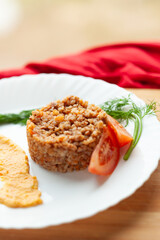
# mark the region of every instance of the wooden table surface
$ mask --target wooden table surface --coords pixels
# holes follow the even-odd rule
[[[153,173],[148,181],[130,197],[122,201],[115,206],[92,217],[82,220],[77,221],[69,224],[65,224],[58,226],[54,227],[50,227],[42,229],[26,230],[8,230],[0,229],[0,240],[18,240],[22,239],[25,240],[46,240],[50,239],[61,240],[61,239],[70,240],[76,239],[77,240],[88,240],[92,239],[101,240],[105,239],[112,240],[143,240],[141,239],[150,240],[160,240],[160,164],[154,173]],[[146,101],[151,100],[155,100],[160,103],[160,90],[152,90],[132,89],[128,89]],[[157,113],[158,117],[160,121],[160,113]]]

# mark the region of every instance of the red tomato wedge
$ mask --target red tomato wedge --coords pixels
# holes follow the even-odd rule
[[[113,172],[117,165],[119,161],[120,155],[120,150],[118,142],[114,132],[112,128],[108,125],[109,126],[104,127],[102,135],[99,142],[96,147],[92,154],[90,162],[88,169],[89,172],[95,174],[104,176],[108,176],[109,175]]]
[[[127,131],[119,122],[109,115],[107,115],[108,122],[108,126],[110,126],[113,130],[116,136],[119,146],[122,147],[127,144],[128,144],[129,142],[130,144],[133,139],[132,137]]]

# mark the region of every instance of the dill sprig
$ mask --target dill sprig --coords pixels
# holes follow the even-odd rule
[[[19,112],[21,113],[16,114],[12,113],[4,114],[0,114],[0,124],[6,124],[10,123],[17,124],[25,125],[29,117],[32,113],[33,110],[26,110],[24,111]]]
[[[155,115],[156,109],[156,102],[152,101],[150,104],[146,104],[142,106],[139,106],[134,103],[129,94],[128,97],[116,98],[110,100],[101,105],[101,108],[108,114],[120,122],[124,122],[126,127],[128,125],[129,121],[130,120],[134,121],[134,125],[133,140],[128,150],[124,156],[124,160],[128,160],[129,157],[131,153],[137,144],[141,136],[143,128],[143,121],[142,123],[143,118],[147,115]]]

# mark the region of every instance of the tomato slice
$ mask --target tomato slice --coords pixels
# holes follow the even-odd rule
[[[88,171],[91,173],[99,175],[107,176],[111,174],[113,172],[117,165],[119,161],[120,155],[120,150],[119,145],[114,132],[110,126],[109,125],[105,127],[104,127],[102,135],[99,142],[96,147],[91,156],[90,165],[89,163]]]
[[[113,130],[116,136],[119,146],[122,147],[127,144],[128,144],[129,142],[130,144],[133,139],[132,137],[127,131],[119,122],[109,115],[107,115],[108,123],[108,124]]]

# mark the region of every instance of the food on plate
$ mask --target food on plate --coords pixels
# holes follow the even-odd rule
[[[43,167],[52,171],[65,172],[84,169],[89,166],[89,171],[92,173],[102,175],[110,175],[118,164],[120,147],[132,142],[132,138],[120,124],[99,107],[82,100],[75,96],[69,96],[60,101],[60,100],[51,103],[45,107],[33,111],[32,114],[27,122],[27,136],[30,154],[32,159]]]
[[[48,105],[40,109],[23,111],[18,114],[0,114],[0,124],[9,123],[19,123],[23,125],[27,122],[27,136],[30,154],[33,160],[45,168],[52,171],[66,172],[76,170],[80,170],[86,168],[89,164],[89,171],[96,174],[103,175],[108,175],[112,173],[119,161],[119,152],[121,147],[127,145],[126,149],[128,149],[124,156],[124,160],[127,160],[141,137],[143,124],[142,119],[147,115],[155,114],[156,106],[155,102],[140,106],[136,105],[129,95],[127,97],[115,98],[106,102],[99,107],[92,104],[91,105],[74,96],[67,97],[61,101],[59,100]],[[134,131],[133,138],[119,122],[123,121],[127,125],[130,120],[134,121]]]
[[[39,164],[45,168],[52,171],[66,172],[75,170],[79,170],[87,168],[89,164],[92,153],[99,141],[103,132],[103,130],[107,123],[107,114],[99,107],[93,104],[89,105],[88,102],[84,101],[79,98],[75,96],[71,96],[51,103],[45,107],[36,110],[32,112],[32,114],[27,122],[27,136],[30,154],[32,159]]]
[[[11,140],[1,135],[0,136],[0,178],[3,182],[3,186],[0,189],[0,203],[1,203],[7,206],[16,208],[19,207],[28,207],[37,205],[42,203],[40,196],[42,195],[38,189],[38,183],[36,177],[29,174],[29,169],[28,158],[23,150]]]
[[[143,124],[142,119],[147,115],[154,115],[156,111],[156,102],[151,102],[150,104],[140,105],[141,106],[136,105],[134,101],[131,98],[129,94],[128,97],[126,97],[114,98],[109,100],[100,106],[108,115],[109,113],[108,117],[111,116],[119,122],[124,121],[126,126],[127,126],[130,120],[134,122],[135,127],[134,128],[133,140],[124,156],[124,160],[128,160],[129,157],[133,150],[136,146],[141,136],[142,132]],[[25,125],[29,117],[32,113],[32,110],[25,110],[17,114],[13,113],[4,114],[0,114],[0,124],[12,123],[17,124]],[[129,141],[130,137],[129,135],[127,140],[126,135],[123,130],[126,130],[123,128],[122,132],[123,131],[125,138],[119,139],[121,140]],[[122,142],[120,142],[120,146],[126,143],[122,141]]]

